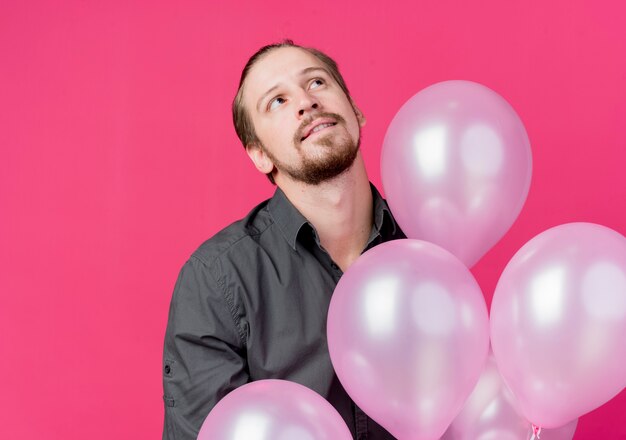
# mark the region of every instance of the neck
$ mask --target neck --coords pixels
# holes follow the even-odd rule
[[[321,244],[335,262],[345,271],[361,253],[365,247],[370,234],[373,221],[373,199],[361,152],[359,151],[353,165],[345,172],[331,180],[317,185],[308,185],[303,183],[285,179],[277,180],[277,184],[291,202],[313,225],[318,233]]]

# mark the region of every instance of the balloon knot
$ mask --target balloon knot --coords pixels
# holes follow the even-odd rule
[[[532,424],[532,428],[533,434],[531,438],[531,440],[540,440],[541,428],[542,427],[537,427],[536,425]]]

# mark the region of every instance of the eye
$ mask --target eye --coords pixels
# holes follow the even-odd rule
[[[285,99],[281,97],[275,97],[277,98],[273,98],[268,104],[268,110],[273,110],[285,102]]]
[[[324,84],[326,82],[322,79],[320,78],[316,78],[311,81],[310,86],[311,89],[320,87],[320,86]]]

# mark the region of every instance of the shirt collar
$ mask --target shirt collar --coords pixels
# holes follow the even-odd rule
[[[372,191],[374,214],[374,227],[379,234],[382,231],[384,226],[388,225],[391,226],[391,234],[395,236],[397,228],[395,220],[392,215],[389,207],[385,199],[383,199],[376,187],[370,182],[370,186]]]
[[[288,199],[282,190],[277,187],[275,192],[268,204],[269,213],[275,221],[283,235],[293,249],[295,250],[298,236],[302,228],[307,224],[314,232],[314,227],[308,221],[296,208]],[[396,234],[396,223],[386,202],[382,197],[374,185],[370,183],[373,199],[374,219],[373,232],[382,233],[384,226],[391,227],[391,234]]]
[[[275,192],[268,204],[268,208],[269,212],[287,241],[294,250],[296,249],[296,241],[299,233],[303,226],[308,224],[312,227],[305,217],[301,214],[289,200],[282,190],[277,187]]]

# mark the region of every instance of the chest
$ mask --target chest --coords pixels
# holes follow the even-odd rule
[[[283,254],[275,252],[271,253],[260,250],[247,258],[246,267],[238,278],[240,282],[231,286],[235,291],[234,298],[241,302],[237,307],[244,312],[241,321],[246,332],[246,345],[249,369],[252,376],[258,378],[280,377],[287,378],[294,374],[304,374],[308,370],[328,370],[331,374],[326,338],[326,326],[328,310],[333,291],[342,273],[326,254],[303,250],[285,249]]]

